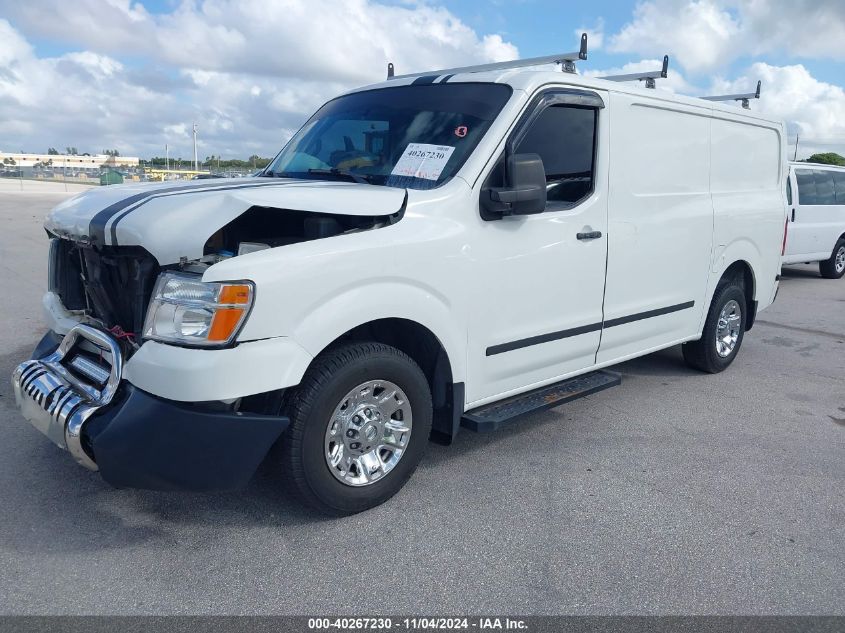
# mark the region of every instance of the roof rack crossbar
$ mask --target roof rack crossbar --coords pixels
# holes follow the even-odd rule
[[[388,64],[387,79],[401,79],[421,76],[458,74],[463,73],[474,73],[501,70],[547,64],[560,63],[565,72],[575,73],[575,61],[587,59],[587,33],[582,33],[579,51],[568,53],[501,62],[436,70],[400,75],[395,75],[393,63]]]
[[[666,78],[668,75],[669,55],[665,55],[663,59],[662,69],[655,71],[651,71],[616,75],[597,77],[601,79],[618,82],[623,82],[639,80],[644,81],[647,88],[655,88],[655,79],[662,78]]]
[[[741,101],[743,109],[750,109],[749,99],[759,99],[761,92],[761,81],[758,80],[755,93],[735,94],[724,95],[706,96],[700,98],[710,101]]]

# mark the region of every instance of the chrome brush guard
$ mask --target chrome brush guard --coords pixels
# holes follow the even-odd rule
[[[118,388],[122,375],[123,357],[117,341],[105,332],[86,325],[75,326],[68,332],[55,352],[43,358],[26,361],[15,369],[12,378],[16,402],[25,418],[60,447],[69,451],[77,462],[92,470],[97,470],[97,465],[82,447],[81,437],[82,427],[91,415],[111,402]],[[108,369],[80,352],[84,346],[98,354],[98,360],[110,364]]]

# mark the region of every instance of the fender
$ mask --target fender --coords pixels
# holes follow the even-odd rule
[[[344,334],[361,325],[385,318],[397,318],[415,322],[432,332],[444,348],[450,363],[454,382],[464,382],[466,372],[464,355],[461,350],[465,349],[465,327],[460,326],[448,303],[434,289],[415,284],[411,280],[389,279],[364,283],[326,301],[314,309],[290,335],[310,354],[315,356]]]
[[[465,380],[467,319],[462,280],[471,254],[465,247],[464,227],[453,219],[432,214],[423,215],[409,206],[404,219],[396,224],[378,230],[346,234],[322,240],[290,245],[249,254],[218,263],[206,271],[203,280],[248,279],[256,283],[255,305],[237,341],[242,342],[277,337],[289,337],[312,355],[318,354],[339,337],[357,327],[378,319],[397,318],[419,323],[437,337],[449,358],[455,383]]]
[[[745,238],[740,238],[725,246],[719,246],[715,254],[710,276],[708,282],[705,304],[706,308],[703,310],[699,325],[699,330],[703,328],[709,309],[710,304],[712,300],[719,282],[729,267],[738,262],[745,262],[750,267],[753,280],[753,296],[748,298],[760,305],[761,301],[761,286],[760,282],[764,259],[758,247],[751,241]],[[770,304],[767,296],[763,302],[764,306]],[[772,276],[773,283],[775,272]]]
[[[721,252],[717,251],[711,271],[711,278],[716,280],[708,290],[708,302],[712,297],[716,284],[730,266],[739,261],[744,261],[751,267],[755,283],[755,300],[759,291],[758,272],[763,266],[763,257],[758,246],[746,238],[739,238],[725,246],[720,246]]]

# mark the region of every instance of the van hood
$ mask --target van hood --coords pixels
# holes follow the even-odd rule
[[[192,260],[202,256],[205,243],[215,232],[252,207],[276,208],[280,214],[290,210],[353,216],[384,216],[399,213],[405,201],[406,190],[359,183],[268,178],[236,178],[184,182],[144,183],[101,187],[92,189],[62,202],[49,213],[44,226],[53,235],[98,246],[141,246],[153,255],[161,266],[176,263],[185,258]]]

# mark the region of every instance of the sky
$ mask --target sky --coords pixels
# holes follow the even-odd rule
[[[749,92],[762,80],[762,97],[751,108],[787,121],[792,156],[796,135],[800,136],[798,158],[825,151],[845,152],[845,0],[377,0],[0,0],[0,151],[46,152],[48,147],[77,147],[81,153],[115,149],[125,156],[162,156],[168,144],[171,157],[191,157],[191,123],[199,127],[199,155],[238,158],[273,155],[318,106],[346,89],[383,80],[388,60],[402,73],[576,51],[581,31],[589,33],[589,60],[579,63],[579,73],[594,74],[657,69],[664,54],[671,56],[669,78],[657,81],[659,89],[695,95]]]

